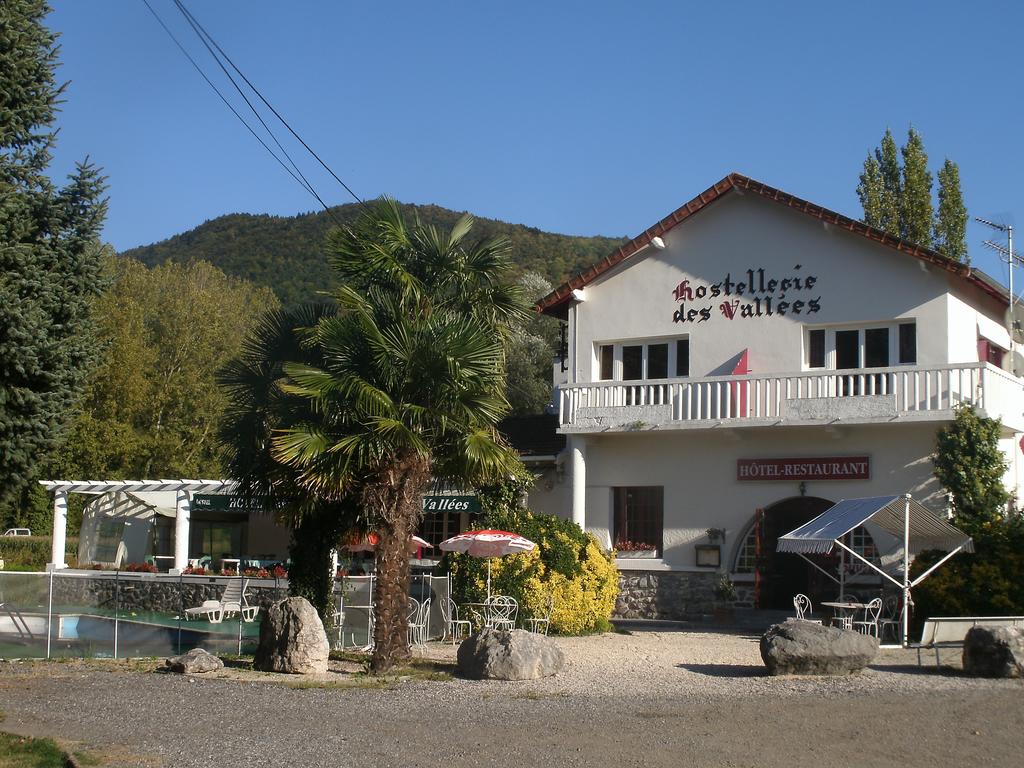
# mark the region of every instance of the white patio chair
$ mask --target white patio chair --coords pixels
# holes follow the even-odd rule
[[[336,597],[334,597],[334,602],[332,614],[332,634],[335,639],[332,648],[344,648],[344,624],[345,618],[344,605],[344,593],[340,591],[335,587]]]
[[[425,648],[427,637],[427,619],[429,612],[431,599],[429,598],[421,602],[418,601],[413,598],[409,598],[410,612],[408,622],[408,639],[410,646],[414,647]]]
[[[446,639],[451,636],[453,646],[459,637],[463,635],[467,636],[472,633],[472,622],[468,620],[459,619],[458,607],[452,599],[446,596],[441,599],[440,604],[441,613],[444,624],[444,635],[442,639]]]
[[[882,602],[881,598],[875,598],[868,603],[864,609],[864,619],[852,622],[853,626],[859,632],[863,634],[870,634],[877,638],[879,637],[879,619],[882,607]]]
[[[883,600],[882,613],[879,619],[879,639],[884,640],[887,628],[892,628],[894,641],[900,642],[902,638],[902,624],[901,597],[895,594],[891,594]]]
[[[518,602],[511,596],[493,596],[487,603],[488,624],[492,629],[514,630],[518,611]]]
[[[804,621],[809,621],[814,623],[821,624],[821,620],[817,620],[808,618],[813,611],[812,604],[809,598],[801,593],[799,593],[792,598],[796,614],[795,618]]]
[[[553,595],[549,595],[547,601],[546,610],[542,615],[538,616],[530,617],[525,620],[528,629],[532,632],[547,635],[549,630],[550,620],[553,609]]]

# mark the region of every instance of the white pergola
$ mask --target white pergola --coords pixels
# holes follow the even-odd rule
[[[187,567],[190,523],[191,500],[195,493],[231,493],[238,487],[234,480],[186,479],[166,480],[45,480],[38,482],[54,495],[54,514],[51,559],[47,570],[56,570],[66,568],[65,553],[67,530],[67,502],[69,494],[100,495],[113,492],[141,493],[150,492],[175,492],[175,540],[173,569],[179,573]]]

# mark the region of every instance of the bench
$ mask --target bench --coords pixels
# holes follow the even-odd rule
[[[908,646],[918,651],[918,664],[921,665],[921,649],[934,649],[936,658],[936,666],[940,665],[940,650],[944,648],[962,648],[968,631],[975,626],[1009,626],[1024,627],[1024,616],[1006,616],[1002,617],[938,617],[927,619],[924,623],[920,643]]]

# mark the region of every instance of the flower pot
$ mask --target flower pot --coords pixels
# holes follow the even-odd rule
[[[616,553],[616,559],[653,559],[658,558],[657,551],[652,549],[653,550],[640,550],[618,551]]]

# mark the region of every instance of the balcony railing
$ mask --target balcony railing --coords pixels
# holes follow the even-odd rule
[[[1024,428],[1024,387],[1020,379],[987,363],[955,365],[838,370],[778,374],[723,376],[694,379],[674,379],[627,382],[601,382],[563,386],[560,391],[559,412],[563,427],[622,428],[632,424],[675,423],[697,427],[699,422],[768,422],[814,423],[836,421],[884,421],[902,417],[943,418],[959,403],[973,403],[990,416],[1001,417],[1011,429]]]

